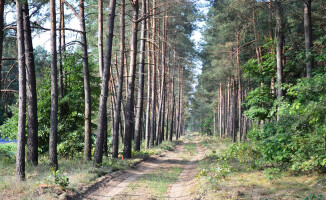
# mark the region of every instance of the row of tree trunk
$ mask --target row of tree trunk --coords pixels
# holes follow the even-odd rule
[[[240,32],[237,28],[236,35],[236,50],[237,76],[232,76],[225,81],[218,84],[218,101],[217,108],[214,108],[213,124],[214,134],[215,135],[219,134],[220,137],[224,137],[229,136],[235,142],[238,137],[238,141],[245,140],[248,128],[253,124],[253,121],[248,119],[244,114],[243,116],[241,104],[245,98],[249,89],[247,85],[243,86],[243,81],[241,77],[242,72],[240,60]],[[283,94],[282,90],[284,61],[284,30],[283,11],[284,7],[281,0],[275,0],[275,2],[269,1],[269,12],[275,12],[276,26],[275,25],[276,49],[276,93],[278,101],[281,102]],[[311,70],[313,67],[313,59],[311,56],[313,44],[311,14],[311,0],[303,0],[304,5],[304,9],[303,13],[304,17],[305,42],[306,58],[306,76],[311,79]],[[261,47],[256,46],[257,59],[258,63],[263,63]],[[255,11],[253,11],[253,17],[252,21],[253,25],[253,30],[255,37],[255,41],[259,41],[259,37],[256,33],[257,31],[255,25]],[[272,79],[271,84],[271,93],[274,93],[274,83]],[[273,39],[273,31],[271,28],[270,33],[270,39]],[[279,119],[279,111],[277,114],[277,122]],[[280,108],[278,107],[278,112]]]
[[[182,107],[182,75],[179,75],[179,84],[178,91],[179,97],[177,106],[179,110],[175,110],[176,104],[175,97],[176,87],[174,87],[174,78],[176,71],[172,69],[178,63],[175,49],[171,48],[167,50],[168,39],[167,35],[168,19],[166,11],[161,24],[161,19],[157,19],[158,9],[156,0],[152,1],[146,0],[141,0],[141,9],[139,9],[139,2],[135,0],[132,3],[132,19],[130,45],[130,60],[127,79],[124,81],[125,61],[125,1],[121,0],[120,29],[120,68],[116,67],[116,79],[112,74],[111,77],[113,82],[118,84],[117,89],[113,86],[111,89],[114,96],[110,101],[112,110],[111,119],[113,125],[112,154],[114,158],[118,158],[119,143],[119,139],[122,139],[124,144],[123,153],[124,158],[131,158],[132,154],[132,141],[134,142],[133,150],[139,151],[143,140],[145,143],[145,148],[160,144],[163,140],[168,139],[172,140],[174,131],[177,138],[181,136],[183,124]],[[106,116],[107,108],[104,104],[100,103],[99,111],[99,129],[98,127],[94,164],[94,166],[99,166],[103,158],[103,142],[104,132],[101,127],[105,127]],[[110,1],[110,9],[108,27],[107,33],[112,33],[114,28],[114,20],[115,2]],[[112,47],[112,39],[109,34],[107,36],[107,49],[105,57],[112,56],[112,50],[108,51],[108,48]],[[136,73],[137,59],[139,53],[138,83],[137,98],[135,98]],[[104,65],[103,73],[105,77],[106,67],[112,68],[107,71],[112,73],[114,68],[111,64]],[[126,82],[126,101],[124,107],[123,96],[124,82]],[[108,80],[102,79],[102,93],[106,93],[104,84]],[[147,91],[145,87],[145,75],[147,73]],[[140,24],[140,40],[138,36],[138,28]],[[180,73],[181,64],[177,66]],[[101,101],[106,97],[101,95]],[[138,43],[140,42],[139,49],[137,49]],[[147,63],[147,71],[144,68]],[[167,60],[171,61],[167,65]],[[146,110],[144,105],[146,101]]]
[[[177,51],[168,43],[168,15],[165,7],[157,5],[157,1],[142,0],[140,4],[137,0],[132,0],[132,19],[130,44],[129,71],[125,69],[126,62],[125,27],[125,0],[121,0],[120,37],[120,63],[118,71],[117,56],[115,66],[115,77],[112,61],[112,49],[114,33],[117,0],[110,0],[106,34],[106,47],[104,53],[103,42],[103,2],[99,0],[98,5],[98,23],[99,75],[101,79],[101,90],[94,159],[94,166],[99,167],[107,150],[108,110],[111,110],[112,132],[112,156],[117,159],[119,150],[119,138],[123,141],[124,147],[123,156],[130,159],[132,155],[132,140],[134,145],[134,150],[139,152],[142,142],[145,142],[145,149],[159,144],[164,140],[172,140],[175,133],[177,139],[184,133],[183,98],[183,68],[181,60],[177,55]],[[49,156],[50,164],[54,169],[58,169],[57,143],[58,129],[58,110],[64,108],[58,108],[58,99],[64,98],[64,83],[63,78],[64,52],[66,48],[65,39],[65,32],[64,5],[68,6],[79,20],[80,30],[68,29],[80,33],[84,81],[85,107],[85,132],[84,161],[90,160],[92,147],[91,138],[91,95],[85,15],[84,0],[79,1],[79,13],[65,0],[60,1],[60,13],[59,30],[57,29],[56,14],[56,4],[54,0],[50,0],[51,36],[51,124],[49,138]],[[17,30],[19,81],[19,114],[17,144],[18,145],[16,166],[17,176],[21,181],[25,179],[25,121],[28,120],[27,149],[27,160],[36,165],[38,164],[38,133],[36,84],[35,68],[28,5],[27,1],[17,1]],[[0,44],[3,44],[3,9],[0,9]],[[135,97],[136,73],[137,61],[139,55],[137,99]],[[123,85],[126,78],[126,101],[124,107],[123,96]],[[59,43],[57,49],[57,30],[59,34]],[[176,88],[175,77],[178,73],[178,82]],[[0,0],[0,8],[4,7],[4,2]],[[147,89],[144,85],[147,72]],[[2,46],[0,46],[0,58],[2,58]],[[140,25],[140,39],[138,35],[138,26]],[[163,12],[162,21],[158,16]],[[139,7],[141,3],[141,14],[139,16]],[[128,76],[124,77],[125,71],[127,71]],[[138,42],[141,42],[138,50]],[[147,71],[144,69],[147,63]],[[144,107],[146,101],[146,113]],[[28,119],[25,118],[28,112]],[[109,99],[109,90],[111,95]]]
[[[125,0],[118,1],[110,0],[108,10],[105,53],[103,46],[103,0],[98,0],[98,23],[99,75],[101,79],[101,93],[99,106],[98,127],[94,158],[94,165],[98,166],[102,163],[103,155],[107,151],[108,109],[108,102],[109,90],[113,91],[114,95],[110,100],[112,128],[113,132],[112,151],[113,157],[118,157],[119,139],[123,140],[124,148],[123,156],[130,159],[132,151],[132,141],[134,141],[134,150],[140,150],[141,142],[145,141],[145,149],[159,144],[164,140],[172,140],[175,132],[177,140],[183,133],[185,121],[183,107],[183,65],[176,49],[171,47],[168,40],[168,32],[169,18],[167,12],[169,6],[164,6],[165,1],[151,0],[131,0],[132,12],[132,19],[130,45],[129,70],[126,70],[125,20]],[[49,155],[50,165],[58,170],[57,146],[58,124],[58,111],[64,112],[64,108],[58,108],[58,100],[65,97],[63,64],[66,46],[65,37],[65,29],[79,33],[82,56],[84,83],[85,104],[84,143],[84,161],[91,160],[92,145],[91,140],[92,133],[91,126],[92,118],[90,76],[89,71],[87,35],[85,20],[85,0],[79,0],[78,12],[66,0],[60,0],[59,11],[59,29],[57,28],[56,9],[56,0],[50,0],[51,64],[51,124],[49,136]],[[22,181],[25,177],[25,141],[27,141],[27,160],[35,165],[38,165],[38,130],[37,97],[35,67],[33,51],[32,34],[28,2],[16,0],[17,22],[17,31],[19,82],[19,115],[17,139],[17,177]],[[121,7],[120,24],[120,66],[115,69],[116,76],[113,75],[114,69],[112,63],[112,49],[114,34],[116,11],[116,6],[119,2]],[[0,0],[0,71],[2,71],[4,28],[4,12],[5,0]],[[65,6],[69,7],[78,19],[80,26],[79,30],[65,28]],[[124,78],[126,83],[126,101],[124,107],[123,96],[123,90]],[[0,98],[2,94],[2,78],[0,72]],[[136,87],[136,81],[137,61],[138,63],[138,87]],[[28,135],[25,139],[25,125],[26,119]],[[147,72],[147,89],[144,85]],[[124,71],[128,73],[127,77],[124,77]],[[138,33],[140,24],[140,39]],[[178,82],[175,80],[178,73]],[[118,86],[116,91],[116,82]]]

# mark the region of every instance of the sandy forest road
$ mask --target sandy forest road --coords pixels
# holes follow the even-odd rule
[[[190,189],[197,173],[197,168],[198,160],[202,159],[203,152],[198,143],[192,142],[184,142],[178,145],[177,145],[175,150],[167,152],[165,155],[161,156],[151,157],[147,160],[142,162],[135,168],[116,172],[104,178],[95,184],[77,198],[79,199],[90,200],[106,200],[115,199],[113,200],[122,199],[172,199],[170,200],[192,199]],[[167,193],[162,196],[157,196],[151,191],[141,187],[130,189],[133,184],[142,177],[146,176],[150,176],[152,172],[159,170],[166,170],[177,167],[182,169],[175,183],[170,184],[167,190]],[[191,143],[195,143],[197,153],[186,158],[182,155],[186,152],[185,145]]]

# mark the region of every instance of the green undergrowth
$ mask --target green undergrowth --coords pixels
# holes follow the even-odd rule
[[[231,196],[234,199],[326,199],[326,193],[323,188],[326,187],[326,178],[325,174],[315,173],[295,173],[290,169],[281,165],[274,165],[264,160],[256,146],[249,142],[235,143],[234,144],[227,140],[221,140],[213,138],[203,137],[201,144],[206,150],[205,157],[199,163],[199,172],[197,176],[200,184],[200,192],[205,194],[208,199],[230,199]]]
[[[181,154],[180,157],[184,159],[185,160],[190,160],[193,156],[197,155],[197,148],[195,143],[185,143],[184,146],[184,150]]]
[[[59,157],[59,171],[54,172],[48,164],[49,163],[47,155],[40,155],[39,164],[36,168],[31,163],[26,163],[26,180],[23,182],[17,182],[15,178],[16,143],[0,144],[0,194],[5,194],[0,198],[9,199],[53,199],[63,195],[79,191],[81,187],[89,184],[95,181],[100,177],[116,171],[134,167],[136,164],[152,155],[157,155],[162,153],[165,151],[172,151],[179,142],[174,142],[164,141],[155,148],[147,149],[142,148],[142,150],[138,152],[133,151],[133,159],[123,159],[121,155],[117,160],[110,157],[104,157],[102,166],[99,168],[93,168],[93,161],[84,162],[83,159],[82,154],[78,153],[73,157],[63,158],[65,157]]]
[[[165,151],[174,151],[176,145],[180,144],[182,142],[180,141],[163,141],[162,143],[157,146],[156,146],[153,148],[145,149],[144,143],[142,143],[140,151],[132,151],[132,157],[135,158],[140,158],[145,159],[152,155],[157,155],[161,154]]]
[[[3,199],[50,199],[55,198],[62,194],[77,191],[84,185],[88,184],[95,180],[99,177],[114,171],[114,167],[107,164],[107,158],[104,158],[104,163],[102,167],[98,168],[93,168],[93,161],[84,162],[82,158],[68,159],[59,158],[59,169],[56,173],[48,164],[48,160],[45,156],[41,156],[39,160],[39,165],[35,167],[31,163],[26,163],[26,180],[23,182],[18,182],[15,178],[15,163],[13,162],[4,164],[3,162],[0,162],[0,193],[4,195]]]

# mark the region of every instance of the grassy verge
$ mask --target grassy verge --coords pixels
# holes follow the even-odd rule
[[[172,151],[174,150],[176,145],[180,144],[180,141],[163,141],[162,143],[157,146],[153,147],[155,148],[145,149],[144,144],[145,143],[142,143],[141,150],[137,152],[135,151],[132,152],[133,156],[133,158],[146,158],[152,155],[159,155],[163,153],[165,151]],[[121,149],[121,153],[122,155],[122,151]]]
[[[283,171],[270,167],[258,168],[252,167],[255,160],[252,159],[252,152],[248,151],[243,151],[243,154],[235,156],[225,157],[226,147],[230,142],[211,138],[203,138],[201,144],[206,150],[205,158],[199,162],[198,188],[202,188],[197,192],[208,199],[305,199],[309,200],[316,199],[326,199],[326,194],[325,190],[326,184],[326,176],[323,174],[308,174],[294,175],[287,171]]]
[[[135,194],[139,193],[143,195],[145,195],[141,197],[144,199],[150,199],[148,198],[156,199],[160,199],[164,197],[164,196],[167,192],[168,186],[177,181],[178,177],[182,170],[182,168],[178,167],[172,167],[168,168],[161,168],[143,176],[138,180],[134,183],[130,184],[127,193],[131,193]]]
[[[184,150],[181,154],[180,157],[184,159],[184,161],[189,160],[194,156],[197,155],[197,151],[196,144],[194,143],[185,143],[184,146]]]
[[[23,182],[17,182],[15,178],[15,158],[16,144],[0,144],[0,199],[53,199],[66,193],[73,193],[80,190],[81,187],[96,182],[97,178],[115,171],[128,168],[133,166],[151,155],[159,154],[167,150],[173,150],[177,142],[164,142],[160,145],[152,149],[144,150],[137,152],[133,152],[133,159],[122,159],[122,157],[115,159],[104,157],[103,166],[99,168],[93,168],[93,161],[83,162],[82,156],[70,159],[59,158],[59,172],[54,174],[48,164],[48,160],[47,156],[40,156],[39,164],[36,168],[28,163],[26,165],[26,180]]]

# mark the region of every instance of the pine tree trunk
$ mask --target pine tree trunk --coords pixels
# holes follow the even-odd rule
[[[222,119],[224,107],[223,102],[224,101],[223,98],[222,85],[221,81],[219,85],[220,101],[220,106],[219,121],[219,134],[221,139],[223,135]]]
[[[110,0],[109,7],[108,21],[106,41],[106,49],[105,53],[104,62],[103,76],[101,86],[101,92],[99,109],[98,126],[96,145],[94,156],[94,167],[98,167],[102,164],[103,156],[104,135],[105,135],[107,115],[107,104],[108,88],[108,84],[110,76],[110,71],[112,52],[113,33],[114,29],[114,21],[116,4],[116,0]]]
[[[140,49],[139,70],[139,79],[138,94],[138,98],[136,107],[137,109],[135,121],[135,133],[134,150],[139,151],[140,149],[141,131],[143,111],[144,88],[144,76],[145,70],[144,72],[145,58],[145,45],[146,25],[146,19],[145,19],[141,21],[141,32]],[[145,16],[146,12],[146,0],[142,0],[142,4],[141,13],[142,16]]]
[[[134,97],[135,77],[136,65],[137,49],[137,45],[138,21],[137,23],[138,17],[138,11],[139,9],[138,0],[133,0],[132,3],[133,10],[132,13],[132,17],[133,21],[132,26],[132,31],[130,43],[130,67],[128,81],[127,99],[126,104],[126,128],[124,144],[124,150],[123,154],[125,158],[131,158],[131,148],[132,138],[134,131]]]
[[[57,68],[57,62],[56,41],[56,9],[55,0],[50,0],[50,5],[51,27],[51,128],[49,142],[49,149],[50,165],[56,169],[57,170],[58,169],[57,152],[57,135],[58,121],[57,117],[58,111],[58,99]]]
[[[172,141],[173,137],[174,127],[174,119],[175,113],[174,115],[175,111],[175,100],[174,85],[174,75],[172,75],[172,90],[171,88],[172,96],[171,94],[172,100],[172,106],[171,119],[170,132],[169,136],[169,140]]]
[[[119,132],[123,130],[120,130],[121,118],[121,112],[122,96],[123,86],[124,70],[125,64],[124,66],[125,58],[125,7],[125,0],[121,0],[121,7],[120,30],[120,67],[119,76],[118,87],[117,100],[115,110],[115,115],[116,119],[115,119],[113,127],[112,148],[112,157],[114,158],[118,158],[119,142]]]
[[[236,127],[235,121],[236,117],[234,116],[236,115],[235,112],[236,107],[235,104],[236,106],[235,99],[235,79],[236,78],[232,77],[231,88],[232,93],[231,96],[231,115],[230,117],[231,121],[230,125],[231,123],[231,133],[232,141],[235,142],[236,142],[236,134],[235,125]]]
[[[155,17],[153,17],[152,20],[152,42],[153,40],[151,51],[152,49],[153,54],[152,59],[153,57],[152,68],[152,100],[152,106],[151,119],[150,142],[150,146],[153,147],[154,145],[155,138],[156,132],[155,126],[156,116],[156,58],[155,53],[156,55],[156,48],[154,43],[155,41],[156,30],[155,32],[156,26],[156,21]],[[153,16],[157,16],[156,15],[156,0],[153,0]]]
[[[165,136],[165,140],[168,141],[169,135],[169,123],[170,117],[169,119],[170,113],[170,98],[171,90],[170,73],[170,69],[171,67],[169,66],[170,64],[170,53],[169,51],[168,69],[168,75],[167,73],[168,83],[168,87],[166,95],[167,110],[166,115],[166,120],[167,118],[165,133],[166,131]]]
[[[165,111],[166,106],[165,101],[166,103],[166,51],[167,33],[167,25],[168,21],[167,14],[165,11],[165,15],[163,19],[163,28],[162,32],[163,32],[162,51],[162,73],[162,79],[161,94],[162,114],[161,118],[162,118],[161,130],[161,134],[160,143],[164,140],[165,118],[165,114],[166,110]]]
[[[179,107],[180,113],[180,117],[178,125],[179,133],[179,137],[180,139],[181,135],[184,135],[183,128],[182,129],[183,125],[183,116],[184,112],[182,111],[184,111],[183,106],[183,81],[184,69],[182,66],[181,71],[181,75],[180,90],[180,109]]]
[[[4,36],[3,32],[4,26],[4,8],[5,0],[0,0],[0,100],[1,102],[2,95],[1,91],[2,87],[2,62],[3,46],[3,42]],[[1,109],[2,107],[2,106],[0,107]]]
[[[103,0],[98,0],[98,50],[99,70],[99,74],[102,79],[103,76],[103,61],[104,63],[103,54]]]
[[[60,95],[60,99],[63,99],[64,95],[64,91],[63,74],[63,57],[62,53],[65,48],[65,44],[64,21],[64,4],[63,0],[60,0],[60,26],[59,26],[61,30],[59,32],[59,69],[59,77]],[[63,115],[63,110],[61,106],[61,115]]]
[[[231,107],[232,103],[231,105],[231,91],[230,80],[227,80],[228,84],[227,99],[227,110],[228,108],[227,113],[227,136],[231,137],[231,115],[232,117],[231,112],[232,112]]]
[[[37,103],[36,82],[35,69],[33,49],[30,23],[29,14],[29,10],[27,0],[22,5],[24,33],[25,58],[26,70],[27,92],[28,114],[28,127],[27,150],[27,160],[31,162],[35,165],[39,164],[38,163],[38,128],[37,107]]]
[[[18,125],[17,142],[16,165],[16,177],[20,180],[25,180],[25,135],[26,113],[26,82],[25,59],[24,41],[23,18],[23,14],[22,7],[21,3],[17,0],[16,2],[17,16],[17,34],[18,52],[18,56],[19,86],[19,106]]]
[[[310,55],[312,50],[313,44],[312,30],[311,11],[311,4],[312,0],[304,0],[304,24],[305,38],[305,42],[306,60],[307,60],[306,65],[306,69],[307,77],[310,78],[311,78],[311,70],[313,67],[313,60]]]
[[[169,122],[170,118],[169,119],[170,109],[170,101],[168,93],[166,97],[167,110],[165,118],[166,118],[166,125],[165,132],[164,136],[165,134],[165,139],[163,139],[167,141],[168,139],[169,126]]]
[[[213,110],[213,135],[215,138],[216,134],[216,112],[214,108]]]
[[[147,46],[147,60],[148,64],[147,71],[147,96],[146,115],[146,121],[145,144],[145,148],[147,149],[149,148],[150,140],[150,136],[151,128],[150,130],[151,118],[150,114],[151,112],[151,66],[152,68],[151,57],[152,53],[151,52],[151,46],[149,43]],[[147,39],[151,38],[150,37],[150,23],[149,25],[150,20],[148,20],[146,21],[147,31]],[[149,13],[149,1],[147,0],[147,9]]]
[[[158,84],[157,101],[157,109],[158,111],[157,115],[156,132],[156,137],[155,144],[157,145],[159,144],[159,140],[161,136],[161,130],[160,128],[162,120],[161,116],[162,112],[162,89],[162,74],[160,68],[160,66],[162,66],[160,62],[161,54],[161,50],[162,50],[160,46],[161,42],[161,29],[160,25],[161,23],[161,19],[159,18],[157,19],[158,23],[156,33],[158,36],[157,40],[158,47],[156,50],[156,59],[157,73],[158,81],[157,79]]]
[[[278,122],[279,118],[280,103],[283,95],[282,94],[282,80],[283,64],[282,59],[283,61],[283,42],[284,38],[283,31],[283,27],[281,7],[281,1],[279,0],[275,0],[276,18],[276,29],[277,45],[276,49],[277,71],[277,96],[279,104],[278,108],[277,119]]]
[[[85,117],[84,121],[86,122],[84,124],[85,128],[84,133],[85,137],[84,144],[84,161],[91,160],[91,96],[90,79],[88,63],[87,41],[86,34],[85,20],[84,11],[84,0],[80,0],[79,8],[80,10],[80,15],[79,17],[81,30],[82,34],[81,33],[82,51],[82,57],[84,81],[85,109],[84,117]]]
[[[180,60],[178,63],[178,104],[177,119],[176,126],[177,124],[176,130],[177,128],[176,133],[176,140],[178,140],[180,136],[180,128],[179,130],[180,126],[181,110],[181,71]]]
[[[241,78],[241,73],[240,56],[240,34],[238,30],[237,32],[237,62],[238,80],[238,95],[237,93],[238,101],[238,133],[239,131],[238,139],[239,143],[241,141],[242,133],[242,120],[241,122],[242,115],[241,102],[242,104],[241,91],[242,93]]]

